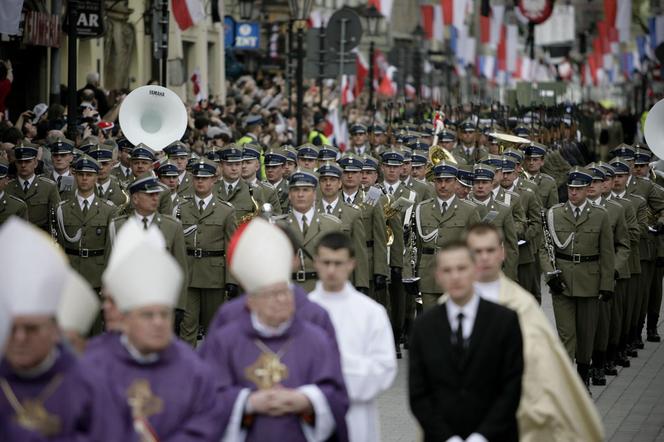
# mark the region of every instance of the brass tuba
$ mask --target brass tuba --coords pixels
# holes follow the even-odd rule
[[[433,168],[442,161],[451,162],[449,163],[457,164],[457,160],[451,152],[442,147],[438,145],[434,145],[430,147],[428,157],[428,164],[426,173],[426,177],[427,181],[433,181]]]

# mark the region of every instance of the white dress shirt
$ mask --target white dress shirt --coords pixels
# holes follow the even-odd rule
[[[225,180],[222,180],[224,184],[224,191],[228,192],[228,186],[231,185],[233,190],[235,190],[235,189],[239,183],[240,180],[239,179],[233,182],[232,183],[228,182],[224,179]]]
[[[339,202],[339,198],[337,197],[334,201],[330,202],[328,202],[324,199],[321,200],[325,213],[328,213],[328,206],[331,206],[331,211],[334,212]]]
[[[579,208],[579,215],[582,214],[587,204],[587,202],[588,201],[584,200],[583,204],[579,206],[578,206],[575,205],[570,202],[569,203],[572,211],[572,215],[575,216],[576,216],[576,211],[577,207]]]
[[[140,226],[142,227],[143,225],[143,218],[147,218],[148,222],[148,226],[150,226],[155,216],[155,212],[147,216],[143,216],[139,214],[137,213],[139,212],[134,212],[134,216],[136,220],[138,220]]]
[[[453,334],[458,329],[458,316],[460,312],[464,315],[462,324],[463,330],[463,336],[466,341],[471,336],[479,304],[480,298],[477,294],[473,294],[471,299],[463,306],[456,305],[451,298],[445,303],[448,318]]]
[[[312,223],[313,218],[315,214],[315,208],[313,205],[305,214],[301,213],[296,210],[292,212],[296,219],[300,228],[301,231],[303,227],[302,219],[306,214],[307,225],[310,227]]]
[[[347,202],[348,202],[349,197],[351,205],[355,199],[356,195],[357,195],[358,191],[356,191],[352,194],[347,194],[344,192],[342,192],[344,201]]]
[[[475,290],[481,297],[481,298],[491,302],[498,303],[500,290],[500,279],[489,282],[480,282],[478,281],[474,283]]]
[[[82,211],[83,210],[85,206],[84,201],[88,201],[88,209],[92,208],[92,204],[94,201],[95,196],[93,192],[90,196],[89,196],[85,198],[83,197],[76,190],[76,195],[80,207]]]
[[[28,184],[28,188],[31,187],[32,184],[36,177],[37,176],[33,174],[30,178],[27,179],[17,178],[19,182],[21,189],[25,188],[25,182],[29,183]]]
[[[184,179],[186,175],[186,170],[179,175],[178,176],[178,185],[181,185],[184,180]]]
[[[397,193],[399,186],[401,182],[400,181],[394,182],[396,183],[391,184],[386,181],[384,181],[383,184],[385,190],[390,194],[389,189],[391,186],[393,190],[392,194],[393,194]]]
[[[203,210],[205,210],[212,199],[213,195],[212,193],[206,197],[202,199],[197,196],[195,196],[195,201],[197,209],[198,208],[200,208],[200,201],[203,201]]]
[[[455,197],[456,196],[452,196],[452,197],[446,200],[443,200],[439,197],[437,197],[438,202],[441,209],[442,212],[443,204],[444,203],[446,203],[446,207],[445,210],[449,210],[450,209]]]

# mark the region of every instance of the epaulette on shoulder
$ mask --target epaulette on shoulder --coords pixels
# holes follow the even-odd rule
[[[660,192],[664,192],[664,187],[660,185],[653,181],[650,181],[653,183],[653,187],[658,191]]]
[[[327,219],[334,222],[338,224],[342,224],[342,221],[337,217],[333,215],[325,213],[322,213],[318,215],[322,218]]]
[[[95,198],[98,200],[102,202],[102,204],[105,204],[110,207],[118,207],[110,200],[109,200],[102,198]]]
[[[509,208],[510,206],[506,203],[504,201],[496,200],[494,198],[494,202],[500,206],[504,207],[505,208]]]
[[[505,193],[508,194],[509,194],[513,197],[519,198],[519,194],[513,191],[509,190],[505,190]]]
[[[180,220],[175,217],[175,216],[167,214],[159,214],[162,218],[163,219],[176,223],[180,224]]]
[[[55,185],[56,183],[55,181],[51,179],[40,175],[40,176],[37,177],[39,180],[47,183]]]
[[[635,193],[631,193],[630,196],[634,197],[641,200],[645,202],[647,202],[647,200],[642,196]]]
[[[430,203],[434,201],[434,198],[430,198],[425,200],[424,200],[419,203],[419,205],[424,205],[428,203]]]
[[[548,180],[550,180],[554,182],[555,184],[555,177],[554,179],[551,175],[544,173],[540,172],[540,175],[544,178]]]
[[[262,186],[272,190],[277,189],[271,183],[262,181],[258,181],[259,185],[263,185]]]
[[[598,209],[600,209],[605,212],[609,212],[608,211],[606,207],[601,205],[597,205],[591,204],[591,207]]]
[[[111,221],[112,222],[114,223],[120,220],[127,219],[128,219],[129,215],[128,213],[124,213],[126,214],[119,215],[115,217],[112,218]]]
[[[528,187],[525,187],[525,186],[521,189],[524,191],[534,193],[534,191],[532,188]]]
[[[282,214],[278,215],[273,215],[272,218],[275,221],[284,221],[288,219],[289,218],[289,214]]]
[[[477,205],[475,202],[465,199],[458,199],[458,201],[467,205],[473,208],[477,207]]]
[[[67,204],[69,200],[62,200],[58,203],[58,207],[62,207],[63,205]]]
[[[557,204],[556,204],[552,206],[551,205],[551,209],[557,208],[561,208],[564,207],[565,203],[559,203]]]

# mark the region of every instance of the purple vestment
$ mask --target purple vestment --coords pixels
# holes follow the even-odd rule
[[[16,418],[16,412],[9,402],[6,393],[0,389],[0,425],[5,422],[9,423],[0,432],[3,441],[19,442],[37,440],[60,441],[72,441],[87,440],[93,432],[93,428],[91,416],[93,412],[93,388],[82,368],[74,356],[61,345],[57,347],[58,354],[52,366],[42,374],[30,378],[22,377],[15,373],[5,359],[0,364],[0,378],[5,380],[18,401],[25,405],[26,400],[43,398],[42,404],[46,411],[52,417],[50,431],[54,433],[47,437],[39,432],[24,428]]]
[[[130,354],[121,341],[121,334],[109,333],[99,340],[83,357],[81,363],[87,370],[94,371],[96,379],[96,398],[106,406],[102,415],[95,416],[95,420],[101,419],[105,428],[105,441],[127,441],[138,440],[133,424],[131,408],[128,403],[129,396],[135,397],[138,386],[151,398],[147,419],[160,442],[191,441],[219,441],[223,430],[220,422],[221,414],[218,397],[215,393],[211,370],[188,345],[176,339],[163,351],[159,353],[157,361],[139,363]]]
[[[336,440],[347,441],[345,418],[349,403],[344,384],[336,345],[322,329],[296,316],[284,334],[274,337],[262,337],[253,329],[249,313],[219,329],[215,329],[208,336],[204,358],[213,368],[221,394],[218,398],[225,408],[224,417],[224,426],[228,423],[232,408],[239,394],[243,389],[256,390],[257,386],[246,377],[245,370],[256,362],[262,352],[255,341],[259,340],[275,353],[280,354],[280,361],[288,368],[288,375],[280,384],[287,388],[296,388],[308,385],[316,385],[324,395],[334,419]],[[253,422],[247,430],[246,442],[257,441],[265,442],[282,441],[297,442],[306,440],[301,427],[301,417],[293,415],[271,417],[263,415],[255,415]]]

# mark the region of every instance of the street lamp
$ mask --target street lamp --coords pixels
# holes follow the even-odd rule
[[[373,37],[378,36],[380,23],[383,16],[373,4],[366,10],[365,16],[367,20],[368,36]],[[374,79],[375,75],[374,70],[374,61],[375,43],[373,38],[370,39],[369,54],[369,93],[368,110],[374,110]]]
[[[297,128],[296,139],[297,145],[302,144],[303,136],[303,98],[304,94],[303,85],[303,66],[304,62],[303,57],[304,53],[303,44],[303,31],[310,13],[313,4],[313,0],[289,0],[289,6],[291,14],[291,18],[294,22],[297,29],[297,41],[298,45],[297,50],[296,88],[297,100],[296,106]]]
[[[240,17],[242,21],[247,21],[251,19],[253,14],[253,10],[254,0],[239,0]]]
[[[422,40],[426,35],[425,31],[419,23],[413,31],[414,40],[416,44],[416,48],[414,52],[413,68],[414,80],[415,80],[416,96],[419,100],[421,97],[421,83],[422,65],[421,54],[420,49]]]

